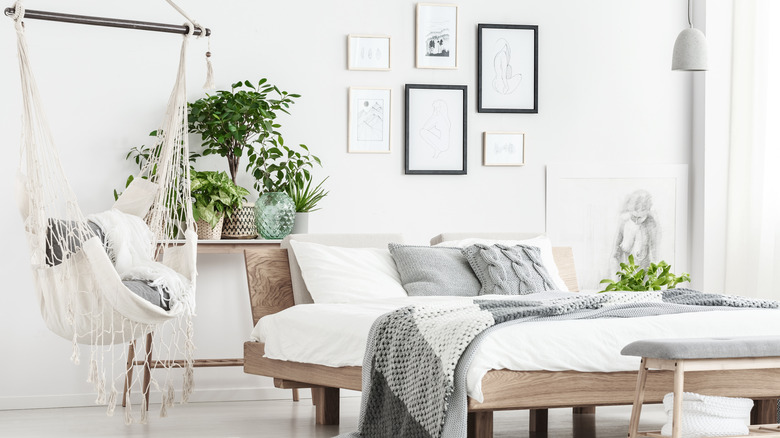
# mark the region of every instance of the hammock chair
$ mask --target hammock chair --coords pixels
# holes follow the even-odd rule
[[[72,361],[79,363],[79,344],[91,345],[88,381],[95,385],[98,404],[107,404],[109,416],[114,411],[121,380],[131,373],[133,360],[122,345],[148,334],[155,334],[155,350],[159,357],[153,366],[166,368],[164,388],[153,378],[142,387],[141,423],[147,421],[148,391],[152,388],[161,391],[161,417],[175,401],[171,368],[184,368],[181,402],[186,402],[192,390],[193,334],[191,318],[195,310],[195,294],[197,238],[193,219],[189,180],[185,67],[188,41],[197,29],[202,35],[207,32],[170,1],[165,0],[186,17],[189,30],[182,43],[176,80],[153,152],[145,166],[108,212],[85,217],[62,169],[31,68],[23,21],[25,11],[19,1],[14,9],[23,102],[21,151],[16,187],[18,203],[30,249],[33,277],[42,315],[48,328],[73,343]],[[128,398],[124,416],[127,423],[136,421]]]

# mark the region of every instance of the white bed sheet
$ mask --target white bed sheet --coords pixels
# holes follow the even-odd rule
[[[485,338],[476,353],[467,373],[467,392],[470,397],[482,402],[481,380],[488,371],[494,369],[506,369],[520,371],[536,371],[540,370],[598,372],[631,371],[638,369],[639,358],[619,355],[622,347],[634,340],[656,338],[780,335],[780,310],[768,309],[717,311],[633,318],[529,322],[512,325],[495,330]],[[453,300],[453,297],[403,297],[374,302],[343,304],[312,304],[298,305],[261,319],[252,332],[251,339],[265,343],[265,356],[273,359],[317,364],[335,367],[362,365],[368,333],[375,319],[385,313],[409,304]]]

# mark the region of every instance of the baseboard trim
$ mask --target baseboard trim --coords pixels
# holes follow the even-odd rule
[[[218,389],[214,388],[195,390],[188,401],[195,403],[204,402],[255,401],[278,400],[291,400],[291,389],[267,388],[226,388]],[[69,394],[30,396],[0,397],[0,410],[38,409],[95,406],[96,395],[91,393],[83,394]],[[340,392],[342,397],[360,397],[360,392],[345,390]],[[141,401],[141,394],[131,393],[131,403],[137,406]],[[150,397],[151,404],[160,403],[159,391],[154,391]],[[299,391],[301,399],[311,399],[310,390],[303,389]]]

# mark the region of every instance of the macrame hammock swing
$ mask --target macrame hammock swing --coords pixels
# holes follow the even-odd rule
[[[185,72],[187,43],[193,34],[207,34],[207,30],[192,20],[170,0],[165,0],[187,19],[187,30],[182,43],[176,80],[153,152],[145,166],[109,211],[89,216],[83,214],[65,176],[47,121],[38,89],[31,68],[23,21],[25,13],[20,1],[16,2],[13,13],[16,28],[23,103],[21,150],[16,188],[18,203],[30,249],[36,292],[43,318],[48,328],[73,343],[72,361],[79,363],[79,344],[91,345],[88,381],[95,385],[97,404],[105,404],[109,415],[113,415],[120,390],[142,385],[138,376],[130,378],[135,359],[124,346],[142,336],[154,334],[156,359],[151,366],[166,369],[161,383],[152,376],[145,376],[139,420],[127,396],[125,402],[125,422],[147,422],[148,395],[152,388],[161,393],[161,416],[165,416],[175,400],[172,368],[183,368],[181,402],[187,402],[193,387],[193,331],[191,318],[194,314],[197,240],[191,205],[188,161],[186,81]],[[207,85],[213,83],[209,61]],[[151,360],[148,344],[146,362]],[[171,241],[183,235],[183,240]]]

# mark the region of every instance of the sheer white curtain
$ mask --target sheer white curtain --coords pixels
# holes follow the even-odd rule
[[[777,25],[780,21],[780,0],[740,0],[734,2],[734,27],[732,80],[731,131],[729,158],[725,293],[737,293],[758,297],[780,299],[780,32]]]

